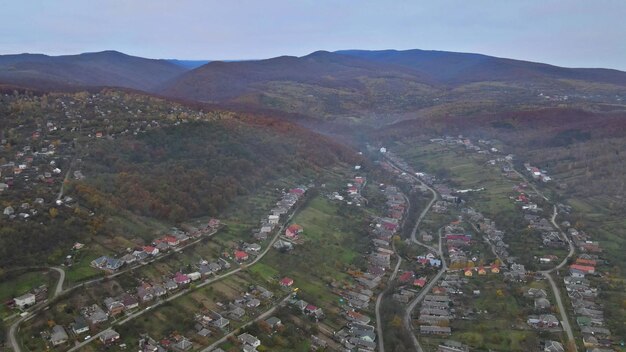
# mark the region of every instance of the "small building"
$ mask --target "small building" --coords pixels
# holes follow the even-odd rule
[[[120,339],[120,334],[115,331],[111,329],[107,329],[109,330],[104,331],[100,337],[99,338],[101,342],[105,345],[109,345],[116,342],[116,341]]]
[[[185,285],[190,283],[191,281],[191,280],[188,275],[186,275],[180,272],[177,272],[174,277],[174,282],[178,285]]]
[[[188,339],[184,337],[181,340],[175,343],[171,346],[173,350],[179,352],[183,352],[191,350],[193,346],[193,343]]]
[[[272,225],[278,224],[280,217],[277,215],[270,215],[268,216],[268,220],[267,222]]]
[[[193,281],[199,280],[201,278],[201,274],[198,272],[194,272],[187,274],[190,280]]]
[[[288,277],[286,277],[280,280],[280,285],[284,287],[289,287],[293,285],[294,281],[294,280]]]
[[[156,255],[159,253],[159,249],[153,246],[145,246],[144,248],[143,246],[143,251],[149,255],[155,256]]]
[[[65,343],[68,339],[67,331],[66,333],[65,329],[60,325],[55,325],[52,329],[51,335],[50,336],[50,340],[54,347],[55,346]]]
[[[545,342],[544,347],[544,352],[564,352],[565,350],[563,346],[560,342],[549,340]]]
[[[294,239],[298,238],[299,234],[302,233],[303,229],[302,226],[301,226],[297,224],[291,224],[285,231],[285,236],[288,238]]]
[[[451,328],[449,327],[431,326],[421,325],[420,328],[420,333],[423,334],[445,335],[450,335],[451,333]]]
[[[237,337],[240,342],[245,345],[250,345],[248,346],[256,347],[260,346],[261,342],[259,339],[254,336],[247,333],[243,333]]]
[[[278,318],[274,316],[273,316],[269,318],[264,321],[269,325],[270,328],[274,329],[281,326],[282,324],[281,320]]]
[[[76,316],[78,317],[75,317],[74,322],[72,325],[72,331],[77,335],[81,334],[85,332],[88,332],[90,328],[87,322],[84,317],[80,316]]]
[[[236,261],[240,262],[248,260],[249,256],[247,255],[249,254],[244,251],[236,250],[234,253]]]

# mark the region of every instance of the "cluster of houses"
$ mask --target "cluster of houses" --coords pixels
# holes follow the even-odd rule
[[[538,312],[544,312],[550,310],[552,306],[548,298],[548,295],[545,289],[541,288],[534,288],[532,287],[527,289],[524,293],[525,297],[533,300],[534,310]]]
[[[17,219],[26,220],[38,215],[42,211],[55,204],[40,197],[27,199],[30,193],[44,194],[48,193],[51,199],[56,189],[50,188],[56,185],[60,185],[64,176],[59,165],[62,161],[63,153],[56,155],[57,151],[64,150],[64,145],[56,145],[50,140],[40,140],[40,131],[35,131],[32,138],[25,137],[25,145],[16,152],[16,146],[6,147],[8,142],[5,138],[0,139],[0,156],[9,161],[4,164],[0,165],[0,194],[5,193],[14,201],[14,205],[8,205],[3,210],[3,214],[9,219]],[[59,205],[72,203],[72,199],[64,200],[59,200]]]
[[[450,297],[446,293],[436,295],[434,294],[426,295],[422,301],[419,314],[420,334],[447,335],[451,335],[451,328],[449,327],[449,323],[453,316],[450,309],[451,303]]]
[[[367,316],[354,310],[345,310],[343,316],[348,320],[347,324],[343,328],[336,332],[333,338],[347,350],[353,351],[354,350],[370,352],[374,351],[377,345],[375,341],[377,337],[376,334],[375,327],[370,324],[370,318]]]
[[[603,251],[598,241],[593,241],[588,233],[582,230],[578,230],[572,227],[566,226],[568,228],[567,232],[573,242],[580,252],[586,254],[595,258],[603,252]]]
[[[288,192],[284,192],[280,199],[276,202],[275,207],[271,209],[269,215],[261,221],[260,227],[253,230],[252,234],[255,239],[259,241],[265,241],[271,232],[279,225],[282,216],[286,216],[294,207],[298,201],[304,196],[308,188],[303,186],[290,189]]]
[[[33,130],[28,131],[29,126],[21,126],[15,131],[23,134],[17,138],[14,134],[10,141],[4,137],[4,133],[0,133],[0,153],[7,162],[0,166],[0,173],[3,177],[0,186],[0,192],[11,191],[15,189],[21,190],[28,186],[44,185],[48,186],[60,183],[64,176],[58,165],[64,156],[66,144],[58,143],[54,134],[57,129],[51,121],[44,126],[33,126]]]
[[[43,338],[49,340],[53,347],[55,347],[67,343],[70,339],[68,332],[62,325],[54,325],[49,333],[45,334],[41,334]],[[120,338],[120,334],[115,331],[111,329],[107,329],[98,337],[99,341],[105,346],[109,346],[117,343]],[[71,329],[74,333],[74,334],[78,335],[77,330],[74,328],[75,324]],[[88,329],[86,326],[84,329]]]
[[[81,308],[81,314],[75,317],[73,322],[66,327],[59,325],[54,325],[50,332],[42,332],[42,337],[50,342],[54,347],[66,343],[70,340],[70,336],[77,336],[88,333],[91,330],[95,330],[100,325],[109,319],[109,314],[95,303],[94,305]],[[100,333],[99,340],[103,345],[108,346],[116,343],[120,338],[120,334],[110,328]],[[72,335],[68,334],[69,331]]]
[[[531,176],[534,180],[539,180],[545,183],[551,181],[552,179],[551,177],[547,175],[547,171],[539,169],[539,168],[533,166],[529,163],[524,163],[524,166],[526,170]]]
[[[430,139],[430,142],[433,143],[446,146],[452,146],[459,145],[463,146],[466,150],[478,153],[479,154],[485,154],[500,153],[501,151],[494,147],[492,141],[484,139],[478,139],[475,144],[470,138],[459,135],[457,137],[449,136],[444,136],[440,138],[436,138]]]
[[[317,321],[321,320],[325,317],[323,309],[303,300],[299,299],[295,293],[290,299],[288,304],[292,307],[297,309],[303,314]],[[284,288],[289,289],[293,286],[294,280],[288,277],[284,277],[279,281],[279,285]],[[296,290],[293,291],[296,292]]]
[[[328,194],[327,198],[331,200],[336,201],[346,202],[347,205],[353,205],[360,206],[368,201],[363,197],[361,193],[367,182],[366,178],[362,176],[355,176],[346,186],[345,191],[339,192],[333,192]],[[359,168],[354,167],[358,170],[360,169],[360,166],[356,166]]]
[[[468,346],[463,344],[460,342],[453,340],[445,340],[443,343],[439,344],[437,348],[437,352],[469,352],[470,350]]]
[[[355,204],[359,206],[365,202],[365,198],[361,195],[362,191],[366,184],[366,178],[362,176],[355,176],[353,182],[347,184],[347,188],[346,190],[348,198],[352,200],[347,202],[348,205]]]
[[[312,319],[317,322],[325,318],[324,312],[322,308],[294,296],[289,302],[289,305],[300,311],[304,315]]]
[[[396,186],[382,185],[380,189],[386,200],[386,213],[384,217],[374,218],[370,226],[370,239],[373,249],[366,255],[367,261],[367,270],[349,270],[348,273],[353,277],[354,281],[341,287],[335,287],[334,292],[341,297],[341,301],[345,302],[343,314],[349,322],[335,335],[335,339],[347,349],[351,350],[356,349],[366,351],[373,351],[376,347],[376,335],[374,327],[369,324],[370,318],[361,312],[369,307],[374,297],[374,291],[381,283],[384,276],[391,265],[391,261],[394,254],[391,244],[392,239],[399,229],[407,207],[407,202],[403,194]]]
[[[542,314],[540,315],[532,315],[528,316],[527,320],[527,324],[532,327],[536,329],[547,331],[560,331],[558,318],[552,314]]]
[[[48,97],[3,95],[0,98],[3,104],[11,104],[17,100],[31,102],[45,107],[41,112],[46,114],[31,120],[44,122],[33,123],[29,121],[15,128],[10,140],[0,133],[0,155],[6,162],[0,166],[0,193],[8,193],[12,203],[3,209],[3,213],[7,218],[27,220],[55,206],[74,206],[75,202],[72,198],[54,199],[67,171],[75,145],[72,141],[79,137],[88,138],[112,138],[118,133],[140,133],[152,128],[183,122],[195,118],[203,118],[204,113],[198,112],[179,106],[172,106],[168,112],[170,116],[176,116],[176,119],[159,122],[140,119],[149,116],[151,112],[133,111],[128,107],[121,93],[99,93],[83,97],[68,95],[59,96],[52,100]],[[111,105],[121,110],[128,119],[115,119],[115,127],[108,115],[120,115],[119,111],[111,113]],[[86,118],[82,115],[85,103],[93,106],[96,115]],[[86,177],[81,170],[72,170],[73,179],[82,180]],[[47,113],[46,109],[61,113]]]
[[[530,200],[534,195],[529,194],[527,190],[527,184],[521,183],[513,188],[517,195],[514,199],[516,203],[520,204],[523,212],[524,212],[524,220],[528,223],[528,227],[539,232],[542,239],[542,243],[545,248],[551,248],[555,249],[560,248],[565,248],[567,244],[548,219],[536,214],[541,212],[543,210],[537,207],[537,205]],[[540,263],[549,263],[553,259],[547,258],[540,258]]]
[[[472,224],[476,224],[478,228],[485,236],[492,248],[493,253],[496,255],[502,264],[507,264],[510,260],[510,255],[508,251],[508,244],[505,243],[504,238],[504,232],[498,229],[496,223],[492,220],[483,216],[483,214],[471,208],[464,208],[464,213],[468,216],[469,220]]]
[[[549,301],[547,292],[541,288],[534,288],[530,287],[524,293],[524,297],[533,300],[533,309],[535,313],[541,313],[538,315],[530,315],[527,319],[527,324],[536,329],[550,331],[554,331],[559,325],[558,319],[551,313],[552,307],[551,302]]]
[[[611,332],[606,326],[601,299],[599,299],[600,289],[589,280],[589,276],[594,276],[596,273],[596,267],[600,260],[596,255],[583,253],[579,256],[574,263],[569,266],[569,275],[563,278],[567,294],[570,299],[576,318],[576,322],[582,333],[584,346],[589,349],[610,347],[613,342],[611,338]]]
[[[95,259],[90,263],[92,267],[102,270],[108,273],[112,273],[118,270],[125,265],[131,265],[137,263],[144,263],[158,256],[171,250],[175,250],[183,246],[192,240],[214,232],[220,225],[219,219],[210,219],[208,223],[198,228],[194,228],[191,232],[184,231],[177,228],[172,228],[169,234],[155,240],[149,245],[138,247],[132,250],[127,249],[127,253],[119,258],[108,256],[102,256]]]

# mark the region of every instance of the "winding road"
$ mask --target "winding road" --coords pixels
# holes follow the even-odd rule
[[[383,296],[389,291],[389,286],[379,294],[376,301],[375,310],[377,328],[378,342],[378,347],[380,352],[384,352],[385,348],[384,345],[383,328],[382,319],[380,313],[380,307],[382,300]],[[402,258],[397,252],[395,248],[395,244],[391,244],[393,245],[393,249],[397,258],[397,263],[391,275],[388,280],[388,284],[394,280],[397,275],[399,269],[402,262]]]
[[[394,241],[392,243],[392,247],[395,254],[397,258],[397,262],[393,272],[390,276],[388,280],[388,286],[378,295],[375,306],[376,323],[378,340],[378,346],[380,352],[384,352],[384,340],[382,323],[382,319],[380,313],[380,307],[383,297],[389,290],[389,285],[396,277],[402,262],[402,258],[397,252]],[[405,200],[408,205],[408,209],[403,221],[402,227],[404,227],[406,224],[407,215],[411,208],[411,203],[409,199],[406,195],[402,194]]]
[[[540,272],[549,282],[554,294],[561,318],[561,322],[568,339],[576,352],[578,350],[567,312],[563,304],[561,291],[551,275],[552,271],[558,270],[565,266],[570,258],[575,254],[575,248],[571,240],[555,221],[557,214],[557,208],[555,205],[553,209],[553,214],[551,218],[551,222],[553,225],[560,233],[569,245],[569,253],[558,265],[551,269]]]
[[[426,294],[431,290],[434,285],[441,277],[447,269],[447,265],[442,250],[442,244],[441,229],[439,229],[439,240],[438,249],[417,240],[417,232],[422,221],[438,198],[440,197],[435,190],[410,172],[410,170],[404,170],[395,164],[391,159],[387,158],[391,166],[397,170],[404,172],[430,191],[433,196],[429,203],[420,214],[411,233],[411,241],[420,246],[424,247],[433,252],[438,253],[439,258],[441,259],[442,265],[438,272],[420,292],[416,298],[412,301],[411,301],[407,307],[403,321],[405,329],[409,332],[415,349],[419,352],[424,352],[418,340],[413,331],[411,315],[418,303],[422,301]],[[384,345],[381,351],[384,352]]]
[[[47,299],[35,305],[27,312],[18,319],[10,326],[8,336],[8,342],[12,347],[14,352],[21,352],[21,349],[17,340],[16,334],[19,330],[19,326],[22,322],[31,318],[38,312],[48,306],[50,300]],[[59,273],[59,278],[53,294],[53,299],[57,297],[64,292],[62,288],[65,280],[65,272],[62,268],[54,267],[48,267],[47,269],[53,270]]]
[[[567,264],[568,260],[574,256],[575,252],[575,247],[572,241],[556,222],[556,218],[558,214],[557,206],[553,204],[553,213],[550,220],[554,228],[558,230],[562,238],[568,243],[569,249],[568,255],[557,265],[551,269],[542,271],[540,272],[548,281],[555,296],[555,298],[561,319],[561,323],[566,334],[570,344],[576,352],[578,351],[578,349],[568,315],[562,300],[562,295],[560,289],[552,277],[551,273],[562,268]],[[530,185],[533,190],[545,200],[550,201],[543,193],[539,191],[533,183],[528,181],[528,179],[516,169],[509,160],[508,163],[513,171],[521,177],[526,183]]]

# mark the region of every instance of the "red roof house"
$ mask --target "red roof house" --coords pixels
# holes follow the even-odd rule
[[[318,306],[317,308],[316,306],[312,304],[308,304],[305,308],[305,312],[309,313],[316,312],[314,311],[318,310]]]
[[[297,224],[292,224],[286,229],[285,233],[286,237],[291,238],[297,238],[300,233],[302,233],[303,230],[302,226],[301,226]]]
[[[424,287],[427,281],[425,277],[424,277],[417,279],[413,281],[414,286],[423,287]]]
[[[180,272],[177,272],[174,277],[174,281],[179,285],[188,284],[191,280],[188,276]]]
[[[298,195],[302,195],[306,192],[303,189],[299,188],[294,188],[289,191],[289,193]]]
[[[177,238],[171,235],[168,235],[163,238],[163,239],[168,245],[173,246],[177,246],[180,242]]]
[[[570,270],[576,270],[581,272],[593,274],[595,272],[595,268],[592,266],[588,266],[576,264],[572,264],[570,267]]]
[[[234,252],[235,258],[237,261],[243,261],[248,260],[248,255],[246,252],[238,250],[237,250]]]
[[[405,272],[401,275],[400,276],[398,280],[402,283],[406,283],[413,279],[414,275],[413,272],[408,271],[406,272]]]
[[[280,285],[284,287],[289,287],[293,285],[294,281],[294,280],[288,277],[286,277],[281,280],[280,281]]]
[[[596,262],[595,260],[585,259],[581,258],[577,258],[579,259],[576,259],[576,264],[587,266],[591,266],[595,267],[597,263]]]
[[[147,246],[143,247],[144,252],[145,252],[150,255],[155,255],[159,253],[159,251],[156,247],[150,246]]]

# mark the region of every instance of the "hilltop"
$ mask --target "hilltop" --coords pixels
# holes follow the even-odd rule
[[[49,90],[57,90],[81,87],[114,86],[149,91],[169,80],[185,72],[187,68],[165,60],[155,60],[132,56],[115,51],[102,51],[104,52],[87,53],[76,55],[52,56],[36,54],[0,55],[0,82],[21,87]]]

